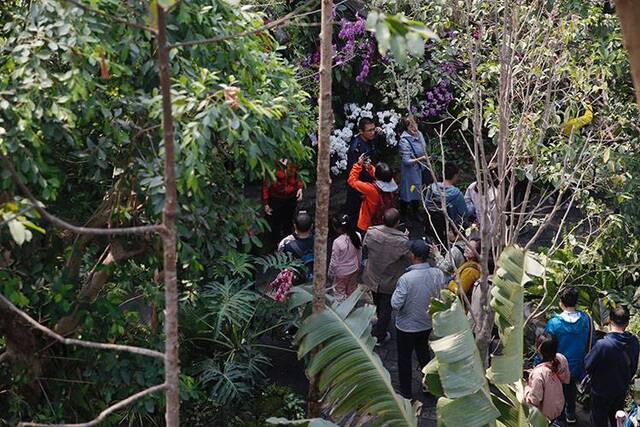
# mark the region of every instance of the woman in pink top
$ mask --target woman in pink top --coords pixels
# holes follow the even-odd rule
[[[348,215],[343,215],[342,217],[334,219],[334,226],[339,236],[333,242],[331,258],[329,268],[329,276],[332,280],[334,289],[334,295],[337,302],[342,302],[351,295],[357,286],[357,278],[361,260],[361,238],[350,223]]]
[[[552,335],[544,333],[537,338],[537,350],[541,358],[542,362],[533,368],[529,376],[528,383],[525,389],[525,401],[526,403],[539,409],[542,414],[551,422],[560,416],[564,407],[563,384],[568,384],[570,380],[570,376],[567,359],[561,354],[557,352],[557,341]]]

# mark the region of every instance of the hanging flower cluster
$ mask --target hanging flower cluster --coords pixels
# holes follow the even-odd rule
[[[283,302],[292,285],[294,276],[293,272],[287,269],[283,269],[278,275],[267,287],[267,293],[273,296],[274,299],[279,302]]]
[[[448,81],[442,79],[437,85],[426,92],[424,100],[419,103],[417,107],[412,107],[412,113],[421,118],[427,119],[436,117],[442,114],[453,100],[453,93],[450,85]]]
[[[333,59],[335,64],[343,68],[350,62],[357,58],[360,58],[360,68],[355,80],[362,83],[369,75],[372,59],[376,51],[376,46],[375,39],[371,34],[366,31],[366,21],[364,17],[356,14],[356,21],[350,21],[343,18],[340,23],[340,30],[338,34],[338,44],[333,44]],[[320,52],[317,50],[307,56],[302,60],[301,65],[306,68],[314,68],[318,66],[320,62]]]
[[[331,168],[332,174],[337,175],[342,171],[346,170],[347,164],[347,154],[350,143],[355,134],[355,130],[360,119],[365,118],[374,119],[373,104],[369,103],[363,106],[359,106],[354,103],[344,105],[346,120],[343,128],[334,130],[330,138],[331,144],[331,153],[335,161]],[[388,110],[374,113],[378,120],[378,124],[385,135],[387,146],[396,146],[398,142],[395,130],[400,119],[400,115],[392,110]]]

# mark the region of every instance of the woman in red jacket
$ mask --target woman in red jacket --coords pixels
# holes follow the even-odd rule
[[[262,183],[262,198],[264,209],[270,223],[273,240],[277,243],[282,238],[292,233],[292,225],[297,203],[302,200],[302,192],[303,184],[299,177],[298,168],[290,162],[287,158],[283,158],[276,164],[277,168],[274,181],[265,177]]]

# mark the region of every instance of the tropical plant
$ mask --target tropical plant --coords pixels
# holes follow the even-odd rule
[[[484,426],[496,422],[500,425],[519,427],[547,425],[546,421],[538,411],[524,407],[521,381],[523,366],[523,341],[522,326],[524,322],[524,285],[530,280],[530,276],[540,276],[545,271],[530,253],[514,246],[506,247],[497,263],[498,268],[494,280],[491,304],[496,313],[496,320],[502,344],[501,355],[493,357],[491,367],[486,373],[473,337],[470,324],[466,316],[460,299],[448,290],[442,291],[442,299],[433,301],[429,309],[433,319],[433,332],[438,338],[431,345],[436,357],[423,370],[425,384],[433,394],[440,397],[437,405],[439,421],[446,426]],[[491,387],[497,387],[498,391],[492,394],[488,379],[492,382]],[[519,389],[520,393],[516,396],[514,389]]]
[[[377,354],[373,351],[375,340],[371,335],[371,320],[375,311],[375,307],[367,305],[354,309],[362,294],[361,290],[357,290],[341,304],[329,303],[324,310],[314,313],[305,319],[296,337],[299,342],[298,357],[306,360],[308,375],[319,375],[319,386],[330,409],[330,415],[335,418],[341,417],[355,411],[361,416],[368,415],[373,417],[372,425],[417,426],[417,418],[409,400],[403,398],[395,392],[388,372]],[[294,287],[290,304],[292,309],[307,305],[313,296],[305,287]]]

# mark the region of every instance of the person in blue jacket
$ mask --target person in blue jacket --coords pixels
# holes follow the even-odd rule
[[[578,294],[576,288],[566,288],[560,294],[560,306],[563,311],[549,320],[544,331],[554,336],[558,342],[558,352],[565,356],[568,362],[571,376],[569,384],[564,384],[563,389],[565,400],[565,408],[564,413],[567,424],[576,424],[575,412],[577,391],[576,384],[582,380],[585,374],[584,363],[584,357],[591,348],[592,344],[593,326],[590,316],[583,312],[576,309]]]
[[[420,204],[422,199],[423,171],[427,162],[426,149],[426,143],[423,135],[419,130],[416,122],[413,116],[405,116],[402,120],[402,125],[404,129],[399,144],[399,149],[401,160],[401,166],[400,170],[401,174],[400,190],[401,212],[405,219],[409,214],[409,207],[417,218],[419,218]]]
[[[630,317],[629,311],[625,307],[618,305],[610,311],[610,332],[602,339],[597,342],[585,358],[585,368],[591,379],[590,387],[591,401],[591,427],[616,427],[615,413],[619,410],[624,410],[630,383],[636,373],[640,351],[640,345],[637,338],[630,333],[625,331],[629,323]]]

